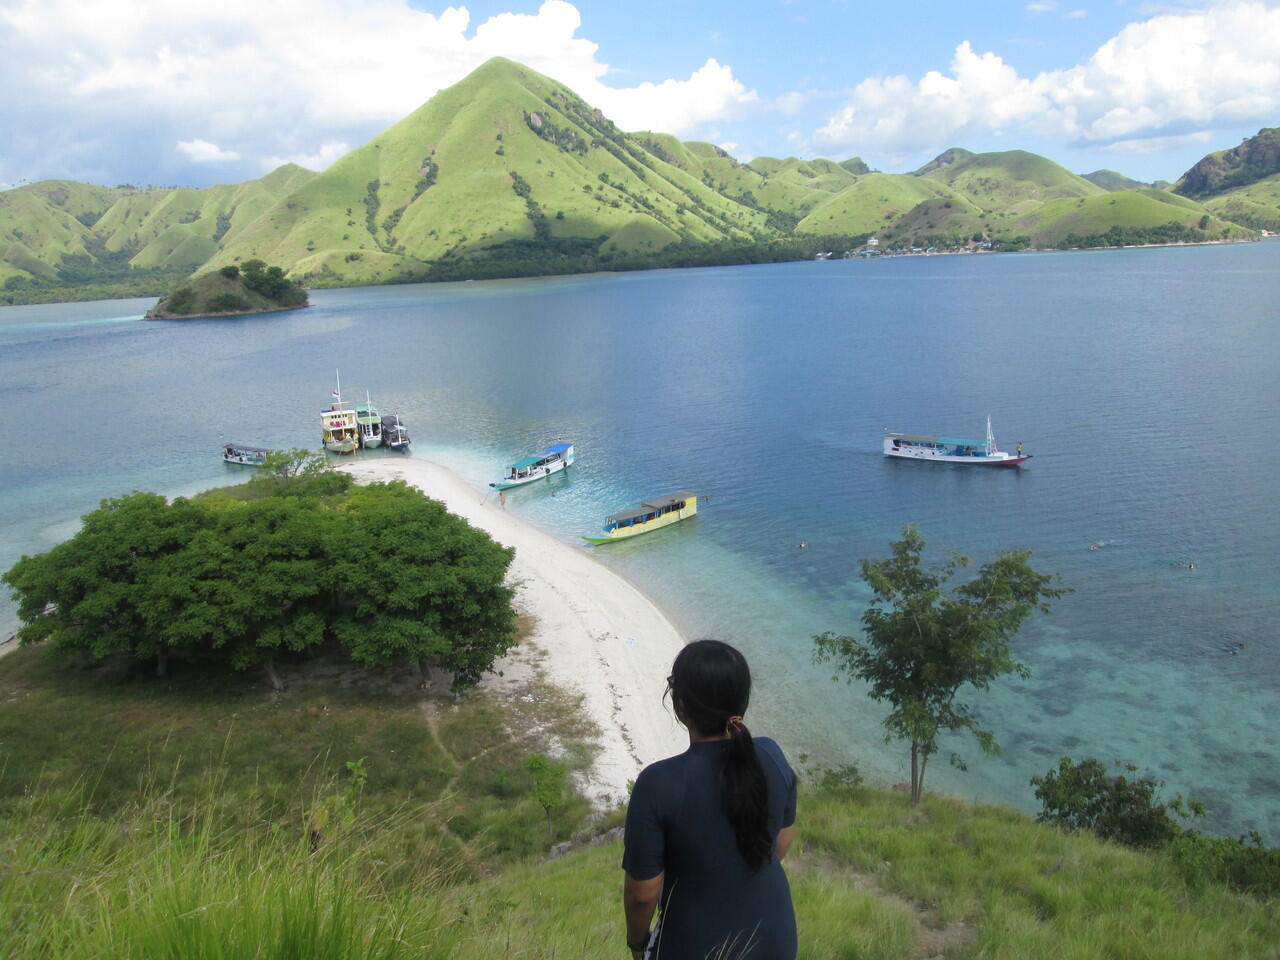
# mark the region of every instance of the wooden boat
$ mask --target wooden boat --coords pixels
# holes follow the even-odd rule
[[[672,525],[697,513],[697,495],[686,491],[680,491],[644,502],[636,509],[626,511],[606,517],[601,533],[582,538],[593,544],[603,544],[633,537]]]
[[[1017,466],[1031,458],[1031,454],[1023,454],[1021,442],[1012,454],[998,449],[998,443],[992,431],[991,420],[988,416],[986,439],[982,441],[955,438],[888,433],[884,437],[884,455],[893,457],[970,465]]]
[[[270,448],[263,448],[230,442],[224,444],[222,450],[222,459],[226,462],[236,464],[252,466],[262,466],[267,455],[272,452]]]
[[[353,453],[359,444],[358,426],[355,411],[346,409],[342,402],[340,388],[340,378],[337,378],[337,388],[332,392],[333,402],[330,407],[321,413],[322,425],[322,443],[326,450],[341,454]]]
[[[382,416],[382,429],[383,445],[393,450],[400,452],[406,451],[409,447],[411,442],[408,432],[401,422],[398,414]]]
[[[359,444],[362,449],[376,449],[383,444],[382,420],[376,407],[372,403],[366,391],[366,404],[356,406],[356,416]]]
[[[490,486],[500,491],[523,485],[549,476],[565,469],[575,461],[574,445],[570,443],[559,443],[508,466],[507,474],[502,480],[490,483]]]

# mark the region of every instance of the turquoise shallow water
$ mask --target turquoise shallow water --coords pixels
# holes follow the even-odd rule
[[[753,725],[778,735],[791,752],[854,760],[885,781],[905,778],[901,748],[882,744],[877,707],[809,662],[813,632],[854,629],[867,593],[856,576],[859,559],[883,555],[904,521],[917,521],[937,551],[966,551],[979,563],[1001,549],[1021,547],[1076,591],[1021,634],[1017,649],[1034,674],[976,699],[1005,749],[992,759],[960,741],[970,771],[930,770],[933,787],[1031,807],[1028,779],[1065,753],[1136,762],[1211,806],[1217,828],[1280,836],[1278,623],[1280,530],[1273,483],[1279,467],[1280,242],[1221,247],[791,264],[539,280],[317,291],[309,311],[264,317],[166,324],[135,321],[150,300],[0,309],[0,394],[26,427],[0,466],[0,565],[59,541],[100,498],[142,488],[180,494],[243,476],[217,459],[218,436],[264,445],[312,446],[337,366],[349,399],[368,389],[386,413],[399,409],[415,438],[414,454],[445,462],[481,488],[508,462],[554,439],[574,440],[580,460],[569,473],[509,494],[508,507],[572,543],[611,511],[683,486],[708,496],[699,518],[656,535],[596,550],[596,556],[653,595],[689,636],[721,636],[745,648],[759,676]],[[1021,439],[1036,458],[1021,472],[888,461],[879,452],[883,429],[980,436],[988,412],[1006,448]]]

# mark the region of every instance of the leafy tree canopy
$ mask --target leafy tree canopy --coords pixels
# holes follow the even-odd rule
[[[1066,591],[1052,586],[1053,576],[1038,573],[1029,566],[1029,551],[1008,552],[982,567],[973,580],[947,590],[947,582],[969,559],[957,555],[936,568],[926,569],[920,561],[926,542],[914,525],[906,524],[888,559],[862,562],[862,579],[871,587],[875,600],[862,616],[863,636],[855,637],[825,633],[814,637],[816,661],[833,662],[849,681],[855,678],[868,682],[871,698],[889,703],[891,710],[884,722],[888,739],[904,739],[911,743],[912,800],[919,803],[927,761],[937,750],[941,732],[969,730],[986,753],[999,750],[992,731],[982,728],[970,706],[956,699],[964,686],[986,689],[995,678],[1010,673],[1029,675],[1026,667],[1012,658],[1011,642],[1023,623],[1037,611],[1048,612],[1050,601]],[[952,763],[964,767],[955,754]]]
[[[266,496],[168,501],[146,492],[103,502],[74,537],[40,556],[24,557],[2,577],[18,600],[21,644],[49,641],[58,651],[81,651],[94,661],[124,651],[164,672],[170,655],[224,662],[236,670],[262,664],[277,686],[272,658],[337,639],[357,662],[371,665],[406,660],[438,664],[452,672],[455,688],[474,684],[513,643],[515,615],[505,578],[513,553],[402,482],[344,489],[345,476],[302,462],[292,450],[274,460],[281,472],[263,475]]]

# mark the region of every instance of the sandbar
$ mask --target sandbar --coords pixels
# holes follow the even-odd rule
[[[579,785],[599,807],[626,800],[628,784],[646,764],[685,751],[689,741],[663,696],[671,664],[686,640],[655,604],[628,581],[591,558],[588,552],[537,528],[439,464],[416,457],[359,460],[339,467],[361,482],[401,480],[444,503],[447,509],[516,551],[507,580],[516,587],[516,606],[537,621],[529,641],[541,652],[540,662],[550,682],[582,696],[585,711],[600,728],[600,750],[590,772]],[[519,675],[525,662],[510,655],[494,665],[504,676]]]

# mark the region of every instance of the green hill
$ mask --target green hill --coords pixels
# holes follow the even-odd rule
[[[977,236],[1057,244],[1080,226],[1096,233],[1146,224],[1160,207],[1129,199],[1116,207],[1093,200],[1133,181],[1104,170],[1090,175],[1105,188],[1025,150],[979,154],[953,147],[907,176],[875,173],[862,161],[761,157],[743,164],[717,146],[652,132],[625,133],[565,86],[509,60],[494,58],[319,174],[288,164],[260,179],[206,188],[101,187],[51,180],[0,193],[0,300],[11,301],[160,293],[192,273],[259,258],[277,264],[308,285],[363,284],[409,280],[507,276],[805,257],[875,231],[902,242],[942,242],[954,247]],[[1255,179],[1215,205],[1210,215],[1257,228],[1275,223],[1280,210],[1264,180]],[[1263,131],[1252,143],[1216,156],[1218,166],[1237,171],[1212,181],[1222,188],[1243,168],[1256,173],[1266,164],[1272,131]],[[1088,200],[1088,215],[1073,218],[1064,200]],[[1189,172],[1182,186],[1201,182]]]
[[[903,175],[872,173],[858,178],[854,183],[815,207],[796,227],[797,232],[817,234],[854,233],[873,233],[887,228],[923,202],[939,198],[960,199],[955,192],[943,185],[924,179]]]
[[[1280,172],[1280,128],[1263,128],[1254,136],[1246,139],[1238,146],[1207,155],[1190,168],[1179,180],[1173,189],[1181,195],[1201,200],[1262,180]]]
[[[1154,185],[1140,182],[1112,170],[1101,169],[1081,176],[1086,180],[1110,192],[1148,188]]]
[[[254,314],[297,309],[308,305],[308,294],[299,284],[286,278],[279,267],[269,267],[261,261],[246,261],[242,269],[234,265],[199,275],[162,298],[144,317],[149,320],[164,320]]]
[[[1245,239],[1252,235],[1250,231],[1216,217],[1200,204],[1161,190],[1149,189],[1104,194],[1090,197],[1055,199],[1013,221],[1012,232],[1030,236],[1032,245],[1039,247],[1085,247],[1167,242],[1200,242],[1223,239]]]
[[[1040,205],[1056,199],[1089,197],[1104,194],[1104,190],[1046,158],[1021,150],[970,155],[942,165],[929,165],[918,175],[922,179],[947,185],[984,211],[1009,216],[1016,216],[1032,212]]]
[[[1224,191],[1203,201],[1205,207],[1221,218],[1249,228],[1280,232],[1280,172],[1249,184]]]

